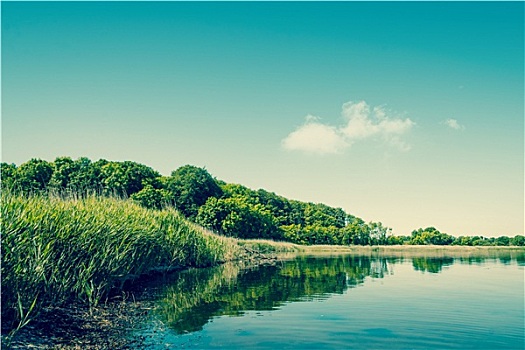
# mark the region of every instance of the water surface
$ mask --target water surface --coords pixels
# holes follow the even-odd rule
[[[174,276],[158,289],[156,307],[149,321],[140,332],[146,337],[149,348],[207,348],[294,349],[301,348],[324,349],[426,349],[430,348],[520,349],[524,349],[524,258],[523,252],[492,257],[402,257],[345,255],[327,256],[300,256],[273,266],[242,269],[232,264],[206,269],[186,270]]]

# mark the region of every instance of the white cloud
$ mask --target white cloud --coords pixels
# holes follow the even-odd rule
[[[310,153],[338,153],[358,141],[374,137],[378,137],[388,144],[402,151],[408,151],[411,147],[401,140],[400,136],[410,130],[415,123],[408,118],[403,119],[394,115],[383,106],[377,106],[372,109],[365,101],[353,102],[343,103],[342,110],[342,116],[344,120],[344,124],[338,127],[331,126],[320,123],[318,118],[307,115],[305,124],[288,135],[283,141],[284,148],[291,150],[304,151]]]
[[[338,153],[349,145],[335,127],[322,124],[317,121],[319,119],[312,116],[307,116],[306,123],[288,135],[282,142],[285,149],[303,151],[310,153],[324,154],[331,153]]]
[[[463,125],[459,124],[457,120],[455,119],[448,119],[443,123],[449,127],[455,130],[462,130],[466,128]]]

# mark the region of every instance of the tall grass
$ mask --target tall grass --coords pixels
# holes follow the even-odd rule
[[[157,211],[143,208],[132,202],[111,198],[93,197],[70,199],[63,199],[56,197],[25,197],[3,192],[1,199],[1,223],[2,329],[16,329],[24,325],[42,308],[48,306],[62,306],[72,301],[96,305],[113,290],[121,288],[125,281],[156,269],[168,269],[176,267],[202,267],[233,259],[239,254],[239,247],[233,239],[215,235],[189,222],[173,209]]]

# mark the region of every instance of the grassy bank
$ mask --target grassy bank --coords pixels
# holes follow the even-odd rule
[[[4,193],[1,198],[1,262],[2,288],[1,293],[3,330],[15,330],[29,321],[44,307],[65,305],[71,302],[79,302],[95,306],[112,292],[118,292],[126,281],[154,270],[194,266],[209,266],[238,257],[241,250],[235,240],[213,234],[189,222],[173,209],[157,211],[145,209],[129,201],[107,198],[91,197],[83,199],[69,199],[33,197],[28,198]]]

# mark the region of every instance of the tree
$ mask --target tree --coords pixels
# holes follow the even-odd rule
[[[370,234],[370,228],[361,218],[353,217],[351,221],[344,227],[342,237],[341,244],[348,245],[370,245],[372,242]]]
[[[525,246],[525,236],[521,235],[516,235],[510,240],[510,244],[514,246]]]
[[[10,164],[2,162],[0,165],[0,178],[2,189],[12,189],[15,184],[16,178],[17,168],[15,164]]]
[[[495,239],[494,244],[498,246],[507,246],[509,245],[511,240],[509,237],[505,236],[501,236],[496,238]]]
[[[198,213],[199,207],[205,204],[209,197],[214,197],[219,198],[224,193],[209,173],[204,168],[200,168],[190,165],[186,165],[172,172],[167,188],[169,190],[175,201],[177,209],[190,219],[194,220]]]
[[[255,238],[282,239],[283,235],[282,231],[278,226],[275,218],[270,211],[260,204],[252,204],[243,197],[237,196],[218,199],[214,197],[210,197],[203,206],[199,208],[195,221],[201,225],[224,235],[242,238]]]
[[[149,209],[160,209],[169,204],[170,200],[170,194],[167,190],[163,189],[158,189],[154,188],[151,184],[146,184],[144,188],[138,192],[134,193],[130,196],[130,199]]]
[[[149,184],[153,186],[158,185],[156,179],[161,175],[151,168],[142,164],[129,161],[122,162],[106,161],[101,163],[101,181],[104,194],[109,195],[113,195],[129,197],[133,194],[138,192],[143,189],[145,185]]]
[[[222,233],[224,234],[222,226],[222,223],[225,219],[229,213],[231,209],[225,202],[214,197],[209,197],[205,204],[199,208],[198,213],[195,220],[198,224],[215,232]]]
[[[77,170],[74,165],[74,161],[69,157],[57,157],[53,163],[54,170],[49,183],[50,187],[57,190],[61,191],[66,189],[70,181],[71,174],[76,172]]]
[[[101,169],[101,164],[107,161],[101,160],[93,163],[91,160],[85,157],[81,157],[74,161],[73,166],[75,170],[69,176],[69,181],[66,188],[69,192],[80,194],[94,193],[98,194],[102,194]]]
[[[15,187],[23,192],[27,194],[40,193],[47,189],[47,187],[53,173],[53,166],[47,161],[39,159],[31,159],[31,160],[21,165],[16,169],[15,180]]]
[[[417,245],[450,245],[455,241],[454,237],[445,233],[442,233],[433,227],[428,227],[424,229],[421,228],[417,230],[412,231],[412,235],[411,239],[410,244]]]
[[[452,244],[454,245],[467,246],[472,246],[471,237],[465,236],[460,236],[456,238]]]
[[[283,225],[280,227],[283,233],[283,240],[299,244],[306,244],[306,242],[302,240],[301,227],[301,225],[297,224],[292,224],[288,225]]]
[[[476,246],[486,246],[490,245],[490,241],[485,238],[486,237],[480,236],[473,236],[471,239],[471,245]]]
[[[341,228],[345,226],[346,213],[340,208],[333,208],[323,204],[308,203],[304,211],[305,221],[306,225],[312,225],[316,224],[327,227],[329,226],[333,226]]]
[[[383,226],[384,225],[380,222],[376,223],[375,222],[371,222],[368,224],[370,236],[370,243],[373,244],[384,245],[388,243],[388,238],[391,234],[391,229]]]
[[[402,236],[390,235],[392,236],[388,236],[386,245],[401,245],[405,244],[410,241],[410,237],[406,236]]]

